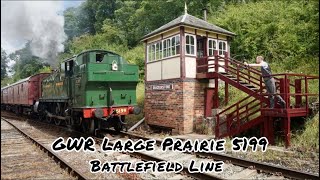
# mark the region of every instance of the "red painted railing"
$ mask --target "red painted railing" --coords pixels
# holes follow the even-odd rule
[[[217,55],[217,51],[213,57],[203,57],[197,60],[197,74],[215,74],[207,77],[217,77],[245,92],[250,95],[228,107],[216,115],[216,120],[215,133],[217,138],[221,138],[227,136],[232,136],[246,130],[263,122],[263,115],[261,110],[266,110],[269,105],[269,101],[267,97],[270,95],[266,91],[261,71],[247,66],[243,63],[232,58],[228,58],[227,54],[223,57]],[[293,107],[290,104],[290,96],[295,97],[295,108],[299,107],[298,111],[300,116],[303,113],[308,114],[308,97],[318,95],[315,93],[308,93],[308,80],[319,79],[319,77],[299,74],[274,74],[273,77],[274,77],[278,95],[282,96],[286,103],[285,109],[289,109]],[[275,100],[275,109],[271,109],[271,113],[277,113],[277,111],[286,112],[286,116],[290,116],[290,112],[295,113],[294,109],[290,111],[279,109],[279,105],[276,105],[276,98]],[[256,91],[241,84],[243,82],[258,88],[258,90]],[[301,77],[294,79],[294,84],[289,81],[290,77]],[[302,97],[305,97],[305,106],[302,108]],[[294,93],[290,93],[290,88],[294,88]],[[303,90],[301,80],[305,81]],[[301,113],[301,108],[306,109]]]

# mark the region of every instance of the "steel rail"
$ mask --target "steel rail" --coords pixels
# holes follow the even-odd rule
[[[71,165],[60,157],[60,156],[55,153],[50,149],[45,146],[45,145],[38,141],[27,133],[15,125],[5,118],[3,117],[0,118],[8,123],[22,134],[27,138],[31,140],[34,143],[39,146],[41,150],[42,150],[46,153],[48,153],[48,156],[53,157],[56,162],[59,162],[60,167],[64,169],[66,168],[68,172],[71,176],[75,176],[80,180],[82,180],[91,179],[82,173],[78,171]]]
[[[220,180],[224,180],[224,178],[220,177],[205,173],[191,173],[188,171],[188,167],[187,167],[183,165],[183,169],[182,172],[193,178],[201,180],[210,180],[215,179]],[[131,154],[136,157],[148,161],[154,161],[158,162],[167,160],[163,159],[150,155],[139,152],[127,152],[124,154]],[[62,126],[58,126],[54,124],[48,124],[44,122],[40,122],[41,125],[52,125],[56,127],[57,128],[64,129],[66,130],[67,128]],[[93,137],[94,138],[96,143],[99,144],[103,141],[103,138]],[[42,148],[45,148],[50,153],[54,153],[49,149],[49,150],[44,147]],[[81,179],[90,179],[84,176],[82,177],[84,178],[78,178]],[[32,121],[37,123],[40,121],[30,120],[29,118],[29,121]],[[113,142],[110,141],[107,143],[113,145]],[[31,136],[25,135],[28,137],[32,140],[33,140]],[[76,131],[75,130],[76,133],[83,134],[83,133]],[[66,165],[69,165],[61,159]],[[18,130],[24,134],[19,128]],[[58,155],[54,154],[52,155],[56,156],[55,155],[59,157]],[[42,146],[44,146],[40,143],[38,143]],[[15,125],[12,125],[16,128],[18,128],[14,126]],[[13,124],[9,122],[11,125]],[[74,168],[68,167],[72,169]],[[36,139],[35,142],[37,142]],[[159,143],[158,141],[157,144]]]
[[[231,162],[232,164],[248,168],[253,167],[261,171],[271,173],[280,173],[282,176],[290,178],[301,179],[319,179],[319,176],[315,174],[303,172],[298,172],[300,171],[290,169],[288,168],[280,167],[273,165],[265,163],[242,159],[230,156],[230,155],[215,153],[194,152],[191,152],[193,154],[212,158],[216,160],[225,161]],[[121,131],[121,134],[130,137],[138,139],[148,140],[149,138],[142,136],[126,132]],[[156,143],[161,146],[162,140],[160,140],[156,139]]]
[[[189,172],[188,167],[187,167],[183,165],[183,169],[182,172],[193,178],[201,180],[214,180],[212,179],[220,180],[224,180],[224,178],[212,175],[212,174],[196,172],[197,173],[193,173]],[[136,157],[140,158],[147,161],[157,161],[155,162],[168,161],[164,159],[163,159],[147,154],[139,152],[128,152],[125,154],[131,154]],[[100,142],[104,140],[101,138],[96,138]],[[114,145],[114,143],[109,141],[108,144]],[[156,142],[157,144],[160,142]]]
[[[319,179],[319,176],[311,173],[301,172],[287,168],[277,166],[265,163],[242,159],[230,156],[230,155],[215,153],[193,152],[189,154],[193,154],[212,158],[216,160],[225,161],[231,162],[232,164],[248,168],[254,167],[256,170],[265,172],[272,173],[280,174],[285,177],[299,179]],[[183,166],[183,172],[187,174],[191,177],[198,179],[223,179],[222,177],[218,177],[210,174],[204,173],[190,173],[187,167]],[[125,154],[130,154],[148,161],[148,160],[160,162],[161,161],[166,161],[166,160],[139,152],[128,152]],[[122,136],[127,136],[136,139],[150,140],[151,139],[140,135],[134,134],[127,132],[121,131],[120,134]],[[54,156],[60,157],[58,155],[54,154],[51,150],[46,148],[40,142],[39,144],[45,149],[50,153]],[[161,145],[162,141],[163,140],[155,139],[157,145]],[[93,137],[99,142],[102,142],[102,138]],[[52,125],[59,128],[66,129],[65,127],[60,126],[56,126],[53,124],[47,124]],[[13,125],[17,129],[24,134],[21,130]],[[108,144],[114,144],[109,141]],[[74,168],[69,167],[69,170]],[[81,132],[75,131],[79,134]],[[61,160],[65,162],[60,158],[57,159]],[[89,179],[84,177],[83,179]],[[180,139],[184,140],[183,138],[179,138]],[[1,118],[5,120],[2,116]],[[27,135],[27,137],[32,138]],[[7,121],[8,123],[13,124]],[[65,161],[66,165],[69,165],[66,163]],[[33,141],[37,142],[36,140]],[[37,122],[37,121],[31,120]],[[45,124],[47,123],[42,123]],[[188,153],[190,152],[185,152]]]

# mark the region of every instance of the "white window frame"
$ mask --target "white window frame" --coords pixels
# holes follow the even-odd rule
[[[187,55],[196,56],[196,36],[195,35],[186,33],[185,36],[185,54]],[[193,37],[193,43],[195,44],[192,45],[192,44],[187,44],[187,36],[189,36]],[[187,53],[187,46],[189,45],[192,46],[190,47],[194,46],[193,50],[194,49],[193,53],[194,51],[194,54],[191,53],[191,48],[190,49],[190,53]]]
[[[214,56],[214,51],[217,50],[218,50],[218,40],[216,39],[208,38],[207,47],[207,56]],[[214,48],[215,47],[210,48],[209,43],[211,42],[209,41],[215,42],[216,47]],[[212,55],[210,55],[210,50],[212,50]]]
[[[175,34],[177,35],[171,36],[169,37],[159,41],[153,42],[147,45],[147,62],[151,62],[168,58],[180,55],[180,49],[181,44],[180,39],[180,34]],[[172,43],[172,39],[175,39],[175,43],[173,45]],[[157,44],[159,47],[158,51],[157,49]],[[153,50],[154,47],[154,52]],[[179,53],[176,52],[178,52],[179,50]]]
[[[171,38],[166,38],[168,39],[164,39],[162,42],[164,47],[164,44],[166,48],[164,49],[163,47],[163,57],[163,58],[167,58],[171,56]],[[164,52],[165,49],[166,51]]]
[[[218,40],[218,45],[217,43],[218,51],[218,55],[220,56],[224,56],[224,52],[228,52],[227,46],[228,47],[227,41],[223,40]],[[220,42],[225,43],[225,49],[220,49]],[[221,53],[219,52],[222,51]]]
[[[171,42],[171,47],[170,45],[171,53],[171,57],[174,56],[178,55],[180,54],[180,35],[178,34],[179,35],[175,35],[171,37],[170,36]],[[173,41],[174,38],[174,44],[172,43]],[[179,48],[179,53],[177,53],[178,51]],[[179,43],[177,43],[178,41]]]

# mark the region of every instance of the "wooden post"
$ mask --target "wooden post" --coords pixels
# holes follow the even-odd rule
[[[279,81],[280,79],[280,95],[284,100],[285,102],[286,100],[286,93],[285,95],[286,91],[285,84],[286,83],[284,78],[280,78]],[[277,104],[278,103],[275,103],[275,107],[278,107]]]
[[[211,117],[212,115],[212,113],[213,103],[214,105],[213,100],[215,89],[213,88],[206,88],[205,91],[205,117]]]
[[[228,83],[225,82],[225,105],[229,104],[228,103],[229,98],[229,94],[228,91],[229,93],[228,88]]]
[[[225,82],[225,105],[229,104],[228,103],[229,97],[228,84],[229,83]],[[228,73],[229,60],[228,53],[229,52],[225,52],[225,72]]]
[[[309,111],[308,104],[308,94],[307,96],[308,92],[308,85],[307,76],[305,76],[305,91],[306,97],[305,95],[306,99],[306,114],[310,114],[307,112]]]
[[[286,85],[285,83],[286,87],[286,97],[287,95],[286,102],[286,109],[290,108],[290,78],[289,80],[286,76]]]
[[[219,103],[218,88],[219,90],[218,83],[218,76],[216,76],[215,79],[215,84],[214,88],[215,88],[214,100],[213,104],[213,108],[217,108],[219,107]],[[218,60],[219,62],[218,51],[216,50],[214,51],[215,63],[215,72],[217,75],[218,71],[218,62],[219,64]]]
[[[273,145],[274,145],[274,129],[273,118],[269,116],[268,119],[268,131],[269,131],[268,135],[269,135],[268,139],[270,144]]]
[[[240,124],[239,113],[239,104],[238,102],[236,107],[237,111],[236,114],[237,112],[237,130],[241,129],[240,128]]]
[[[302,93],[301,80],[302,79],[296,79],[295,82],[295,93],[297,94],[297,93],[301,94]],[[302,97],[303,96],[299,95],[295,95],[295,107],[298,108],[302,106]]]
[[[286,148],[290,146],[290,140],[291,136],[290,131],[290,116],[289,116],[285,118],[284,119],[284,123],[285,129],[284,134],[285,132],[285,146]]]
[[[264,124],[261,123],[259,127],[260,127],[260,136],[262,137],[264,134]]]
[[[263,127],[264,127],[263,132],[264,138],[265,136],[268,140],[269,142],[269,127],[268,118],[264,117],[263,118],[263,122],[264,120]]]
[[[218,108],[219,106],[219,101],[218,88],[219,90],[218,83],[218,78],[215,78],[214,96],[213,108]]]
[[[215,73],[219,73],[218,72],[219,65],[218,67],[219,64],[219,61],[218,52],[216,49],[214,52],[214,59],[215,69]]]

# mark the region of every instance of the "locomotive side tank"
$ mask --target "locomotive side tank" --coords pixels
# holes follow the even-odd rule
[[[81,53],[66,60],[61,63],[59,69],[43,80],[42,85],[43,92],[36,109],[42,118],[46,118],[47,121],[53,121],[57,124],[64,122],[68,125],[80,125],[85,132],[93,133],[97,130],[110,127],[114,127],[118,132],[122,129],[124,124],[125,116],[129,114],[136,114],[140,113],[140,108],[136,106],[136,87],[139,80],[138,70],[138,66],[130,64],[118,54],[104,50],[89,50]]]

